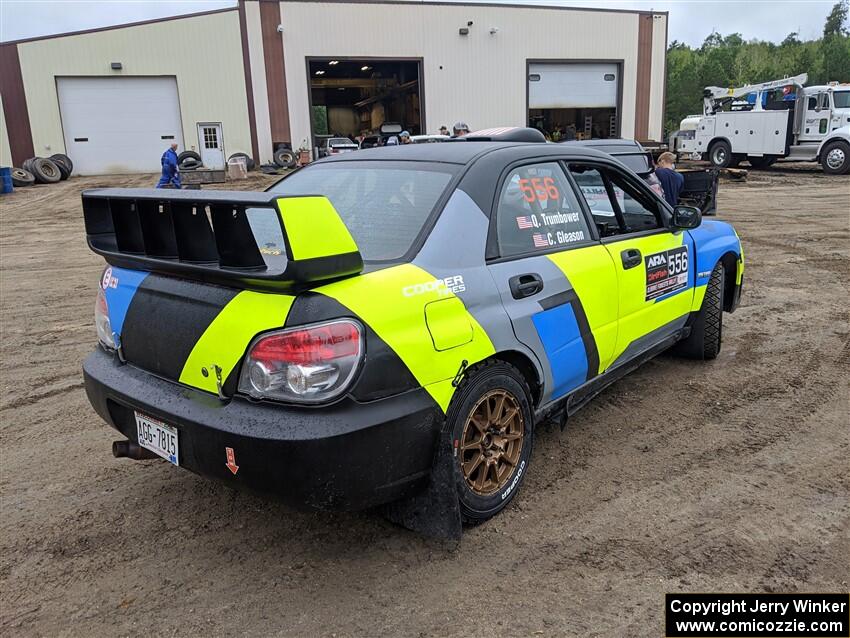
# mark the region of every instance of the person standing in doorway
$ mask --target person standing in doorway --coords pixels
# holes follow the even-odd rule
[[[176,151],[178,147],[178,143],[172,143],[169,148],[163,154],[161,158],[162,174],[156,188],[164,188],[170,185],[177,189],[182,188],[178,166],[178,157]]]
[[[665,199],[672,207],[678,205],[679,196],[684,186],[684,177],[675,170],[675,157],[673,153],[669,152],[663,152],[658,159],[656,165],[655,173],[661,183]]]

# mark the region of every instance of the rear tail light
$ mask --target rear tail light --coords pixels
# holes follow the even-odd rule
[[[99,286],[95,306],[95,322],[98,338],[101,344],[110,349],[116,349],[116,347],[108,311],[108,306],[103,289]]]
[[[319,403],[337,397],[348,388],[357,370],[363,353],[362,329],[358,323],[350,320],[339,320],[330,322],[265,334],[257,338],[250,347],[240,375],[239,391],[253,397],[305,403]]]

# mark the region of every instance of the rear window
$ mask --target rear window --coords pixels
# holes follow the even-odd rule
[[[347,138],[333,138],[328,141],[328,146],[350,145],[354,145],[354,142]]]
[[[397,260],[405,255],[422,229],[456,170],[455,166],[422,162],[385,162],[351,161],[316,164],[298,171],[274,185],[269,191],[286,195],[324,195],[330,200],[354,238],[365,261]]]

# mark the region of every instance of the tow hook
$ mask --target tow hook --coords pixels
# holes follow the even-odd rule
[[[128,458],[138,460],[154,459],[159,457],[153,452],[140,446],[136,443],[126,440],[113,441],[112,448],[112,453],[115,458]]]

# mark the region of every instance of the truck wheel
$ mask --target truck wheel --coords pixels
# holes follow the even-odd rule
[[[763,156],[761,157],[748,157],[748,160],[752,168],[757,169],[764,169],[768,168],[774,164],[776,160],[776,158],[772,156]]]
[[[722,168],[727,168],[731,164],[733,157],[730,144],[724,140],[719,140],[714,142],[709,150],[709,160],[715,167]]]
[[[701,360],[714,360],[720,352],[722,339],[722,321],[725,272],[722,263],[718,263],[713,270],[706,288],[705,296],[701,307],[691,325],[691,332],[689,336],[674,346],[674,352],[683,357]]]
[[[59,166],[60,170],[64,165],[66,171],[69,176],[73,171],[73,163],[71,159],[65,154],[55,154],[51,155],[49,159]],[[67,179],[64,176],[63,179]]]
[[[59,182],[61,178],[61,173],[59,167],[49,159],[43,158],[34,158],[29,165],[29,170],[34,176],[37,182],[46,184]]]
[[[850,144],[840,140],[835,140],[827,144],[824,148],[821,154],[821,162],[824,172],[828,174],[839,175],[850,173]]]
[[[12,168],[11,174],[13,186],[18,187],[22,187],[31,186],[35,181],[35,177],[28,170],[20,168]]]
[[[186,159],[191,158],[195,160],[199,163],[202,163],[202,158],[196,151],[187,150],[178,154],[177,160],[179,165],[183,163]]]
[[[273,158],[276,165],[283,168],[293,168],[296,163],[296,156],[293,151],[285,148],[279,148],[274,151]]]
[[[470,524],[482,523],[504,509],[515,495],[527,471],[533,443],[533,419],[528,385],[520,372],[511,365],[500,361],[490,361],[471,371],[471,376],[466,376],[450,406],[447,416],[447,427],[451,429],[457,464],[457,488],[462,520]]]

